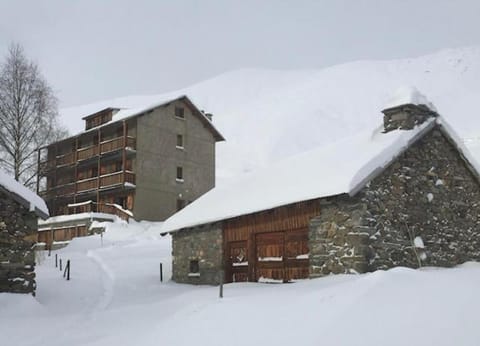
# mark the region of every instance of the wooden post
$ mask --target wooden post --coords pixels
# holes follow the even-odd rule
[[[223,298],[223,287],[224,275],[223,271],[220,271],[220,277],[219,294],[219,298]]]
[[[163,282],[163,265],[160,261],[160,282]]]
[[[64,271],[63,275],[64,279],[66,276],[67,281],[70,280],[70,260],[67,260],[67,263],[65,267],[65,271]]]
[[[55,268],[59,267],[58,266],[58,254],[55,254]]]
[[[126,157],[127,137],[127,129],[126,122],[124,119],[123,124],[123,142],[122,157],[122,161],[123,181],[123,186],[125,185],[126,179]]]
[[[60,257],[59,262],[59,270],[62,271],[62,260]]]
[[[38,149],[37,164],[37,173],[36,190],[37,194],[39,194],[40,186],[40,180],[41,172],[40,174],[41,168],[40,170],[41,162],[41,149]],[[48,165],[48,161],[47,162],[46,164]],[[46,159],[48,160],[48,158]]]

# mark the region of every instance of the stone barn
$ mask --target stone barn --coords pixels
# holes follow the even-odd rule
[[[248,176],[228,186],[216,188],[164,222],[164,231],[171,233],[173,244],[173,280],[184,283],[201,284],[217,284],[224,275],[225,282],[250,281],[273,281],[286,282],[298,279],[319,277],[333,273],[361,273],[401,266],[416,268],[422,266],[451,266],[472,260],[480,260],[480,191],[478,166],[457,136],[426,99],[416,91],[412,91],[383,111],[383,125],[376,129],[294,157]]]
[[[0,170],[0,292],[21,293],[35,293],[35,274],[34,269],[35,263],[34,248],[37,238],[37,218],[48,219],[48,210],[45,203],[41,198],[6,174]]]

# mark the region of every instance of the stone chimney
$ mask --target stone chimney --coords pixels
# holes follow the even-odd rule
[[[384,133],[399,129],[402,130],[411,130],[416,126],[424,123],[427,119],[438,116],[435,108],[426,98],[426,97],[419,93],[417,89],[409,87],[411,88],[402,88],[397,91],[387,107],[382,112],[384,115]]]

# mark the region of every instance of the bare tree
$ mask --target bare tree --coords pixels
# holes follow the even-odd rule
[[[34,185],[36,178],[37,150],[41,147],[66,135],[66,131],[59,126],[58,119],[57,100],[52,90],[40,72],[37,64],[27,59],[23,49],[19,44],[12,44],[4,61],[0,66],[0,166],[14,175],[15,179],[30,187]]]

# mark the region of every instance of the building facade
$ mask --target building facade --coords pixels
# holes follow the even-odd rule
[[[163,220],[215,186],[215,142],[224,140],[221,134],[214,127],[209,116],[200,111],[185,95],[152,107],[147,107],[137,112],[115,108],[107,108],[85,116],[85,131],[75,136],[67,138],[39,150],[39,166],[38,193],[45,199],[53,216],[93,212],[116,214],[123,218],[133,217],[138,220]]]
[[[449,267],[469,261],[480,261],[480,188],[478,168],[473,166],[466,150],[443,120],[439,122],[437,114],[422,105],[407,104],[385,110],[384,131],[375,135],[381,145],[367,145],[355,138],[348,149],[370,158],[355,173],[347,174],[347,184],[335,186],[334,178],[342,175],[341,168],[348,170],[348,165],[342,165],[342,148],[330,147],[331,153],[320,151],[302,157],[305,171],[317,166],[311,162],[330,156],[337,157],[335,161],[325,160],[325,166],[319,168],[318,180],[311,180],[306,186],[304,196],[310,197],[283,204],[292,188],[302,189],[300,180],[309,177],[291,175],[279,182],[266,186],[243,181],[243,189],[250,189],[253,202],[256,188],[260,197],[278,188],[278,206],[255,211],[246,204],[234,211],[215,217],[190,221],[199,213],[197,209],[219,211],[196,202],[165,222],[165,230],[171,231],[173,242],[173,279],[178,282],[197,284],[216,284],[223,280],[227,282],[250,281],[276,281],[283,282],[340,273],[361,273],[401,266],[416,268],[423,266],[436,266]],[[202,201],[213,201],[220,196],[228,206],[225,195],[213,189]],[[321,170],[333,170],[329,180],[321,180]],[[372,148],[372,156],[361,153]],[[263,181],[261,176],[252,180]],[[338,161],[338,166],[328,164]]]

